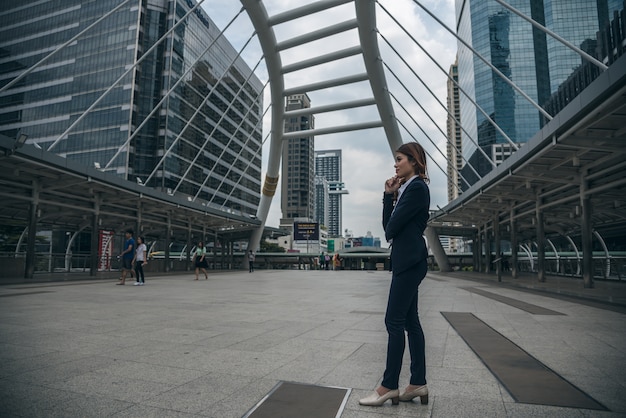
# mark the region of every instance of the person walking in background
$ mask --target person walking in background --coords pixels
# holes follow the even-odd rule
[[[144,237],[140,236],[137,237],[135,255],[132,263],[134,267],[136,275],[136,280],[135,285],[139,285],[143,286],[145,283],[145,278],[143,268],[143,266],[147,264],[147,248],[144,242]]]
[[[117,258],[121,258],[122,266],[121,281],[116,285],[125,285],[125,281],[128,273],[132,272],[133,264],[133,259],[135,255],[135,242],[133,238],[133,229],[129,229],[125,231],[125,236],[124,249]]]
[[[417,142],[403,144],[396,152],[394,166],[397,174],[385,182],[383,201],[383,224],[386,239],[391,243],[392,277],[385,319],[388,336],[386,368],[380,386],[369,396],[358,401],[362,405],[379,406],[391,399],[394,406],[400,401],[410,401],[418,396],[422,404],[428,404],[428,389],[426,384],[425,341],[418,314],[418,287],[427,273],[427,249],[423,236],[429,216],[430,199],[425,152]],[[399,380],[405,346],[405,329],[408,334],[410,357],[410,382],[403,392],[399,392]]]
[[[254,270],[254,267],[255,255],[253,251],[249,249],[248,253],[249,271],[251,274]]]
[[[206,247],[205,249],[204,244],[201,240],[197,246],[194,256],[195,270],[195,280],[197,280],[201,269],[205,277],[205,280],[208,279],[208,276],[206,268],[208,268],[208,263],[205,257],[206,255]]]

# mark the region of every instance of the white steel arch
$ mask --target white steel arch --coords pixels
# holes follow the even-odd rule
[[[269,17],[263,0],[241,0],[242,7],[237,15],[226,28],[244,11],[248,14],[260,44],[268,73],[272,111],[269,158],[256,217],[263,222],[250,239],[251,248],[257,248],[269,213],[270,206],[278,184],[282,144],[285,139],[375,128],[383,128],[392,152],[403,143],[398,125],[408,132],[408,128],[394,114],[395,103],[409,115],[409,119],[430,139],[417,120],[411,116],[404,105],[388,88],[385,72],[389,71],[436,126],[434,119],[382,58],[378,44],[379,35],[396,54],[403,58],[376,28],[376,11],[378,6],[392,19],[413,43],[420,48],[441,71],[446,72],[411,33],[381,4],[374,0],[319,0]],[[301,115],[310,115],[373,106],[378,109],[377,119],[295,132],[284,132],[285,118]],[[288,95],[352,85],[361,82],[369,82],[371,96],[294,111],[285,111],[285,99]],[[303,85],[286,85],[286,75],[350,57],[361,57],[365,68],[330,80],[317,79],[314,83]],[[298,35],[278,42],[275,32],[276,26],[331,10],[340,6],[352,7],[354,13],[339,13],[341,21],[324,27],[301,25],[302,30]],[[196,0],[183,17],[162,37],[153,45],[116,81],[67,128],[46,150],[54,150],[57,143],[67,140],[67,134],[85,117],[91,112],[105,95],[139,64],[160,43],[179,25],[183,25],[186,18],[199,8],[205,0]],[[324,53],[309,50],[307,44],[349,31],[357,32],[358,44]],[[70,39],[9,83],[0,88],[2,93],[54,55],[126,4],[128,0],[122,1],[95,22]],[[606,69],[606,65],[589,57],[579,49],[506,4],[503,0],[495,1],[574,50],[601,69]],[[431,11],[417,0],[412,2],[425,12],[503,79],[507,78],[462,40]],[[152,115],[156,114],[164,100],[172,92],[173,87],[129,136],[116,155],[126,148]],[[303,60],[283,66],[283,51],[306,50],[309,55]],[[505,80],[522,97],[531,103],[548,120],[553,118],[534,102],[510,80]],[[607,254],[607,275],[610,270],[610,262],[608,252],[601,237],[597,235]],[[186,124],[184,130],[200,111],[196,111]],[[413,72],[414,76],[430,90],[417,73]],[[188,197],[191,203],[198,197],[199,189],[197,194]],[[495,129],[508,138],[492,120]],[[486,155],[487,160],[495,167],[495,162]],[[212,169],[205,178],[205,183],[213,173]],[[461,93],[465,93],[458,84],[454,83]],[[440,244],[439,240],[433,239],[431,244]],[[483,112],[476,103],[472,101],[477,110]],[[176,193],[181,180],[171,193]],[[509,139],[514,150],[518,146]],[[405,66],[411,67],[406,61],[402,60]],[[237,58],[243,51],[245,47],[237,53]],[[189,169],[181,176],[187,177]],[[183,135],[181,131],[175,142]],[[573,245],[579,259],[578,249]],[[437,260],[440,266],[446,264]],[[144,182],[151,179],[152,173]],[[218,36],[223,36],[225,29]],[[445,137],[443,130],[438,130]],[[212,46],[208,45],[205,52]]]
[[[257,33],[266,62],[269,78],[272,107],[270,149],[266,175],[262,189],[261,201],[256,215],[263,223],[252,235],[249,244],[249,248],[258,248],[263,230],[278,183],[282,145],[283,140],[298,136],[309,136],[381,127],[384,129],[392,153],[403,143],[387,87],[383,65],[378,47],[377,38],[375,0],[329,0],[317,2],[269,17],[262,1],[250,0],[241,0]],[[313,114],[373,105],[376,104],[380,120],[287,133],[284,132],[285,118],[304,114]],[[285,112],[285,98],[291,94],[302,93],[368,80],[370,84],[373,96],[346,102],[289,112]],[[355,17],[330,26],[312,31],[278,43],[274,31],[273,26],[308,15],[336,7],[347,3],[354,3]],[[286,88],[284,74],[359,54],[363,57],[366,72],[318,82],[311,84]],[[339,50],[285,66],[282,65],[281,51],[357,28],[361,46],[352,47]]]

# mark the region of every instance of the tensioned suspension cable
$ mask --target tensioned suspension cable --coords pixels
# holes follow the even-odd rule
[[[487,65],[504,81],[521,95],[543,115],[550,121],[554,118],[548,113],[531,98],[521,89],[485,58],[477,51],[460,37],[430,11],[417,0],[412,1],[424,10],[443,27],[455,37],[460,42],[466,47],[472,51],[472,53]]]
[[[479,179],[482,178],[474,168],[464,156],[460,149],[456,146],[448,136],[439,126],[430,115],[422,105],[409,90],[400,80],[396,74],[391,70],[387,64],[384,65],[400,84],[404,89],[404,90],[413,100],[433,123],[437,129],[446,140],[447,143],[456,150],[456,151]],[[457,171],[456,166],[453,166],[454,170],[462,177],[469,187],[470,185],[463,177],[460,172]],[[402,104],[394,95],[394,98],[402,108]],[[424,135],[428,136],[424,131],[421,126],[418,125],[421,131],[424,132]],[[410,114],[409,117],[413,118]],[[447,113],[450,115],[450,112]]]
[[[220,207],[221,210],[229,200],[246,173],[252,166],[252,164],[248,164],[247,168],[244,170],[242,170],[242,175],[238,177],[237,181],[234,184],[230,192]],[[244,144],[244,146],[249,142],[253,135],[257,126],[262,123],[265,116],[271,107],[270,103],[266,108],[261,117],[257,123],[252,131],[248,135]],[[222,178],[222,180],[216,189],[216,194],[215,192],[208,203],[212,203],[219,190],[226,179],[228,175],[232,169],[232,164],[228,171]],[[252,160],[257,157],[259,157],[259,153],[261,153],[263,146],[270,134],[268,133],[265,138],[261,142],[261,144],[255,152],[254,152]],[[242,147],[236,157],[240,157],[242,152],[244,148]],[[264,86],[263,91],[269,83],[269,79]]]
[[[187,169],[180,179],[173,191],[175,193],[183,182],[197,160],[208,143],[210,138],[225,118],[228,112],[246,84],[254,74],[255,71],[262,59],[261,57],[246,79],[241,84],[228,105],[226,110],[223,112],[218,121],[214,123],[214,126],[206,141],[205,141]],[[211,97],[211,92],[204,97],[204,98],[200,104],[198,104],[196,109],[193,114],[189,118],[187,122],[162,158],[161,161],[163,162],[176,143],[182,138],[182,136]],[[230,66],[226,70],[222,75],[215,83],[214,88],[218,86],[221,82],[228,74],[230,69],[238,59],[249,43],[254,36],[254,33],[247,41],[231,62]],[[230,142],[234,139],[235,135],[233,135],[231,139],[224,147],[223,152],[224,152]],[[221,158],[222,153],[218,159]]]
[[[515,14],[530,23],[535,27],[552,37],[577,53],[584,59],[600,68],[601,70],[605,70],[609,67],[589,54],[574,45],[557,34],[526,15],[520,11],[501,0],[495,0],[495,1]]]
[[[153,108],[152,110],[135,130],[119,148],[109,161],[107,163],[104,168],[108,168],[124,149],[129,145],[131,140],[134,138],[149,121],[152,116],[156,113],[161,106],[169,97],[172,92],[185,80],[187,76],[195,67],[195,66],[200,60],[218,40],[222,35],[234,22],[241,14],[244,10],[242,7],[239,12],[226,26],[220,33],[202,52],[198,57],[181,76],[176,82]]]
[[[429,141],[442,156],[447,160],[447,156],[443,152],[415,119],[406,108],[393,93],[389,92],[390,95],[405,113],[411,120],[420,130],[426,137]],[[455,171],[469,187],[470,184],[462,175],[454,165],[451,165]],[[453,183],[460,192],[462,190],[454,183]],[[444,174],[449,178],[447,171],[444,171]]]
[[[508,136],[500,127],[474,99],[459,85],[457,81],[452,78],[445,69],[443,69],[430,53],[402,26],[397,21],[393,16],[389,15],[414,42],[431,60],[449,80],[453,82],[460,92],[464,94],[483,115],[486,119],[512,146],[516,151],[520,147],[514,142]],[[484,156],[491,162],[492,166],[497,166],[483,151]],[[475,143],[472,137],[469,135],[467,136]],[[394,51],[398,55],[404,60],[398,52]],[[381,34],[385,42],[389,43]],[[466,134],[468,133],[463,129]]]
[[[386,63],[384,64],[387,69],[410,96],[414,101],[422,110],[435,126],[446,140],[449,145],[453,147],[465,162],[471,168],[474,173],[479,179],[482,178],[479,174],[464,156],[463,156],[461,151],[443,131],[435,121],[430,114],[422,105],[408,88],[404,84],[390,67]],[[450,112],[446,109],[448,112],[449,116],[452,116]],[[400,101],[396,99],[396,101]],[[468,186],[470,185],[468,182]]]
[[[241,50],[231,62],[229,66],[215,82],[200,104],[197,107],[193,115],[189,119],[183,128],[158,162],[149,176],[146,181],[147,183],[155,175],[159,166],[164,163],[165,159],[170,153],[174,147],[182,137],[183,134],[190,125],[192,121],[202,109],[213,93],[228,74],[228,71],[237,60],[241,53]],[[247,46],[254,35],[252,35],[245,44]],[[201,150],[207,145],[207,141],[201,146]],[[225,113],[223,113],[220,119],[220,121],[224,118]],[[198,95],[202,96],[195,88],[194,90]],[[217,124],[211,132],[211,134],[216,130]],[[199,154],[199,152],[193,161],[195,162]],[[177,187],[180,185],[180,182]]]
[[[396,117],[396,121],[398,122],[400,126],[402,126],[409,135],[414,140],[412,141],[417,142],[419,143],[415,137],[404,124],[403,122]],[[443,169],[426,149],[423,150],[426,154],[431,160],[443,173],[447,175],[446,171]]]
[[[103,93],[98,98],[90,107],[86,110],[46,149],[49,151],[54,147],[79,123],[87,116],[87,114],[97,106],[103,98],[107,96],[110,91],[139,65],[144,59],[148,57],[155,48],[165,39],[192,13],[206,0],[199,0],[197,4],[193,7],[177,22],[152,46],[126,71]]]
[[[230,144],[235,138],[234,134],[231,140],[226,144],[224,145],[221,153],[217,158],[215,163],[207,175],[194,196],[193,201],[197,198],[210,178],[222,157],[225,154],[226,150]],[[262,124],[263,118],[268,110],[266,110],[250,132],[237,156],[238,157],[254,134],[255,130],[259,124]],[[217,193],[231,171],[233,171],[233,164],[231,164],[226,173],[222,176],[222,180],[217,188],[215,189]],[[238,131],[245,121],[245,119],[252,110],[250,106],[236,128]],[[259,97],[264,91],[270,80],[268,80],[259,94]],[[210,201],[211,203],[215,197],[215,193]],[[257,151],[257,152],[262,148],[262,144]],[[214,130],[217,128],[218,124],[216,124]]]
[[[231,143],[235,140],[236,135],[232,135],[230,140],[225,144],[223,144],[222,151],[217,158],[210,171],[205,177],[193,198],[193,201],[198,197],[213,173],[219,162]],[[208,136],[210,138],[217,129],[227,113],[229,109],[231,109],[235,99],[238,97],[239,92],[238,92],[220,118],[215,124],[211,132]],[[246,140],[244,141],[237,157],[239,156],[251,138],[259,124],[263,121],[263,115],[253,127]],[[235,132],[239,131],[246,121],[248,116],[252,111],[252,106],[250,106],[245,113],[236,127]],[[259,65],[263,58],[261,57],[245,81],[246,83],[252,76]],[[218,191],[227,175],[232,171],[233,164],[231,164],[227,172],[223,175],[221,184],[214,190]],[[255,100],[263,94],[264,90],[268,83],[267,81],[266,83],[256,97]],[[202,151],[208,142],[207,140],[200,151]],[[194,163],[197,159],[193,159]],[[241,88],[246,84],[244,83]]]
[[[40,65],[55,55],[84,34],[85,33],[90,30],[105,19],[117,11],[123,6],[131,0],[123,0],[120,4],[110,11],[105,14],[74,36],[43,58],[23,72],[17,77],[2,87],[0,88],[0,92],[2,92],[9,88],[26,76],[36,69]]]
[[[433,91],[406,61],[382,34],[379,31],[379,34],[388,45],[404,63],[405,65],[421,83],[442,108],[460,127],[470,141],[478,148],[480,148],[475,138],[464,128],[462,124],[439,99]],[[447,77],[451,81],[461,90],[462,90],[456,81],[435,62],[435,63],[439,68]],[[484,111],[482,108],[469,97],[468,97],[476,107],[480,108],[483,114],[499,129],[499,128]],[[412,95],[387,64],[383,62],[385,66],[394,76],[405,89]],[[482,153],[495,167],[495,164],[483,150]],[[424,111],[436,126],[436,124],[429,113],[424,110]],[[482,178],[471,165],[470,166],[472,169],[479,178]],[[506,139],[510,139],[503,131],[502,133]],[[434,61],[433,58],[429,56]]]

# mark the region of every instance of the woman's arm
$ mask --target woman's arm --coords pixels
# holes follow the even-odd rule
[[[427,214],[430,201],[427,187],[423,182],[415,179],[407,188],[393,210],[393,213],[390,217],[385,228],[386,240],[392,239],[400,233],[414,217],[419,212],[425,210]]]
[[[386,230],[387,225],[391,216],[391,214],[393,210],[393,203],[394,195],[389,193],[385,193],[383,196],[383,210],[382,219],[383,229]]]

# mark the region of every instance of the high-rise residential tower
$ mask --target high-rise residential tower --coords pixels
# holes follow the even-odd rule
[[[315,193],[314,216],[314,221],[327,228],[329,217],[329,190],[330,192],[329,182],[322,176],[315,175]]]
[[[0,10],[0,85],[5,85],[53,51],[60,50],[0,95],[0,133],[14,138],[18,133],[28,135],[28,142],[72,160],[96,166],[125,178],[175,193],[184,194],[212,205],[255,215],[260,199],[261,177],[262,85],[208,16],[193,0],[134,0],[123,6],[72,42],[68,41],[121,3],[116,0],[65,0],[39,2],[4,2]]]
[[[342,153],[340,149],[334,150],[321,150],[315,152],[315,176],[325,178],[328,189],[328,203],[326,203],[316,200],[316,212],[318,222],[322,223],[321,219],[325,219],[327,223],[325,224],[328,230],[329,237],[338,237],[342,235],[342,194],[349,194],[342,181]],[[323,218],[319,210],[325,206],[327,207],[327,212]]]
[[[288,139],[284,141],[282,152],[281,208],[282,212],[281,225],[289,227],[295,218],[312,220],[314,215],[314,137],[307,136]],[[313,115],[305,115],[292,117],[285,121],[285,132],[292,132],[314,129],[314,120]],[[310,98],[305,94],[298,94],[287,97],[286,111],[311,108]]]
[[[464,180],[461,173],[463,167],[462,150],[462,143],[460,119],[460,100],[458,84],[458,64],[456,61],[450,67],[447,85],[447,108],[448,112],[447,125],[447,133],[448,139],[446,151],[447,151],[447,177],[448,201],[454,200],[462,193]],[[444,249],[449,253],[457,253],[461,243],[459,238],[440,236],[440,240]]]
[[[457,34],[539,105],[543,106],[581,62],[580,55],[510,11],[492,0],[456,0]],[[464,128],[462,148],[465,157],[482,177],[492,169],[492,164],[477,149],[476,143],[492,161],[498,164],[514,152],[516,144],[524,144],[540,129],[545,121],[539,110],[462,44],[459,42],[458,69],[460,86],[505,133],[498,131],[483,113],[478,110],[465,95],[461,95],[461,120]],[[595,45],[596,33],[607,24],[614,12],[623,8],[623,0],[521,0],[511,4],[518,10],[576,46],[585,48],[592,53]],[[463,171],[464,176],[475,181],[476,177],[465,167]]]
[[[449,114],[447,120],[447,134],[448,138],[447,147],[447,161],[448,195],[448,201],[451,201],[458,197],[463,186],[460,172],[463,166],[462,153],[462,143],[460,119],[459,87],[454,82],[458,82],[458,66],[456,62],[450,66],[449,77],[447,84],[447,106]]]

